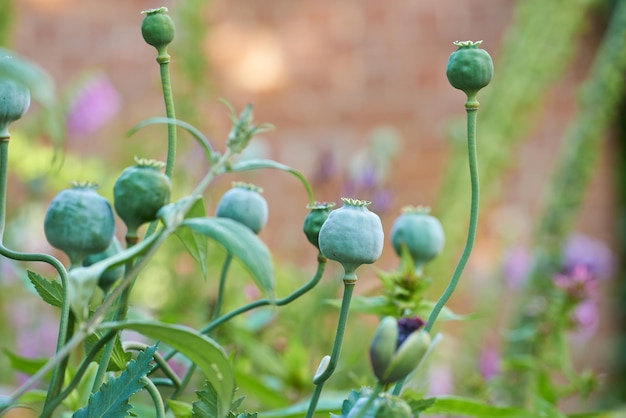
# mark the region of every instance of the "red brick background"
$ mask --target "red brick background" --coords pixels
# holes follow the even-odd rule
[[[448,85],[444,68],[454,40],[481,39],[494,58],[497,71],[499,49],[515,5],[515,1],[469,0],[401,0],[385,2],[374,0],[317,0],[211,1],[200,12],[209,29],[201,51],[211,65],[205,79],[212,85],[213,96],[201,105],[199,127],[221,146],[229,128],[226,110],[216,99],[224,96],[239,110],[248,102],[254,103],[256,120],[274,123],[276,130],[262,136],[268,156],[298,169],[310,178],[315,175],[324,156],[331,154],[339,172],[323,184],[315,184],[317,200],[338,200],[346,177],[342,170],[356,152],[368,144],[370,132],[379,126],[391,126],[402,136],[401,152],[394,162],[387,183],[394,196],[388,211],[381,213],[387,232],[401,205],[414,204],[434,205],[448,156],[445,132],[451,120],[462,116],[463,95]],[[71,150],[86,155],[101,155],[120,167],[125,145],[117,141],[129,127],[148,117],[163,114],[154,50],[143,42],[140,34],[141,10],[166,5],[175,17],[178,1],[19,0],[15,2],[18,14],[12,48],[44,66],[62,88],[88,70],[103,70],[122,94],[124,110],[111,125],[92,137],[71,144]],[[549,94],[538,127],[519,150],[516,167],[512,167],[495,213],[508,213],[497,208],[513,209],[513,213],[530,219],[548,179],[562,133],[575,108],[575,86],[585,75],[591,51],[581,52],[576,62]],[[315,254],[300,234],[300,223],[305,213],[306,196],[298,183],[284,174],[262,173],[252,179],[265,189],[271,212],[270,224],[262,236],[273,249],[298,261],[311,260]],[[594,181],[579,224],[582,232],[611,241],[613,228],[609,156],[604,159]],[[497,226],[501,220],[486,213],[482,220],[484,244],[497,235]],[[205,167],[188,145],[177,170]],[[479,245],[486,262],[493,262],[487,251],[490,244]],[[382,262],[383,266],[396,263],[387,249]],[[219,189],[227,187],[232,177],[218,182]],[[173,55],[172,72],[177,76],[177,60]]]

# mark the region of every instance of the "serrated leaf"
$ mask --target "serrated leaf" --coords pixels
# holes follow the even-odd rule
[[[427,409],[424,412],[428,414],[442,414],[457,415],[475,418],[533,418],[537,415],[522,409],[510,407],[501,407],[488,404],[468,398],[449,396],[451,397],[440,397]]]
[[[27,274],[30,281],[33,285],[36,291],[43,300],[45,302],[56,307],[61,307],[63,303],[64,295],[63,288],[59,282],[47,280],[47,279],[35,272],[28,270]]]
[[[33,375],[42,367],[48,362],[49,358],[30,358],[24,357],[12,352],[4,347],[2,350],[9,360],[11,367],[15,371],[20,372],[29,375]]]
[[[248,228],[240,223],[228,218],[206,217],[187,219],[182,223],[182,227],[187,227],[216,241],[224,247],[226,251],[241,261],[244,267],[251,275],[259,289],[273,299],[274,295],[274,277],[273,266],[269,251],[261,239]]]
[[[159,340],[175,349],[185,356],[200,368],[209,382],[218,394],[220,414],[220,418],[226,416],[230,406],[235,388],[235,383],[232,368],[224,351],[221,346],[211,339],[190,328],[178,325],[165,324],[157,321],[127,321],[112,323],[104,323],[99,326],[100,330],[113,329],[127,329],[132,330],[154,339]]]
[[[141,390],[146,385],[141,382],[141,378],[147,375],[154,367],[151,362],[158,346],[156,344],[139,353],[135,360],[131,361],[125,371],[121,373],[118,377],[110,380],[104,383],[97,392],[91,395],[87,406],[75,412],[71,417],[78,418],[118,418],[128,416],[131,406],[128,401],[131,396]]]
[[[169,399],[167,402],[171,411],[173,412],[175,418],[188,418],[192,417],[192,405],[186,402]]]
[[[196,396],[198,400],[193,403],[192,417],[199,418],[220,418],[219,411],[219,403],[216,391],[214,389],[209,383],[205,383],[202,391],[196,391]]]
[[[124,370],[127,364],[132,358],[132,354],[129,352],[125,352],[120,341],[119,336],[115,336],[115,342],[107,370],[116,372]],[[89,335],[86,339],[84,344],[86,352],[89,352],[91,349],[103,336],[101,332],[96,332],[96,333]],[[102,357],[102,348],[93,360],[98,363]]]
[[[207,272],[206,259],[208,243],[208,237],[203,234],[197,232],[190,228],[179,228],[175,231],[175,235],[180,239],[187,250],[192,257],[197,262],[201,269],[203,277],[207,278]],[[193,204],[186,216],[186,218],[201,218],[206,216],[203,199],[198,199]]]

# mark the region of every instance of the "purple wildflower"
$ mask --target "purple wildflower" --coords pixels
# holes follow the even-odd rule
[[[597,287],[597,279],[586,265],[582,264],[578,264],[567,268],[566,270],[554,276],[553,281],[556,287],[562,290],[574,301],[583,301],[595,296]]]
[[[614,262],[612,254],[610,250],[604,243],[600,241],[581,234],[576,234],[569,238],[563,252],[563,265],[565,269],[571,271],[577,266],[584,265],[590,273],[598,279],[604,279],[611,276],[614,268]]]
[[[119,94],[107,77],[103,75],[97,75],[88,79],[78,90],[72,99],[68,110],[66,123],[69,137],[78,137],[92,134],[106,124],[117,112],[120,106],[120,98]]]
[[[480,372],[484,380],[488,380],[492,378],[497,375],[500,371],[500,356],[497,350],[492,347],[486,347],[481,350],[479,361],[479,366]]]

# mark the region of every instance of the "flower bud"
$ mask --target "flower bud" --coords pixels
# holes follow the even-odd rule
[[[381,383],[388,384],[403,379],[415,369],[423,357],[430,344],[430,337],[427,331],[414,329],[408,330],[410,326],[420,327],[425,323],[417,318],[407,321],[405,317],[398,320],[390,316],[382,319],[376,331],[370,347],[370,357],[374,373]]]
[[[306,216],[303,227],[303,231],[309,242],[319,249],[319,243],[318,241],[320,229],[328,217],[335,204],[331,202],[329,203],[325,203],[316,202],[312,205],[307,206],[310,210],[309,214]]]

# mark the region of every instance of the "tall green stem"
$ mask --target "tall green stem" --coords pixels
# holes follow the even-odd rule
[[[470,216],[467,237],[464,249],[446,289],[436,303],[428,318],[424,329],[430,333],[438,316],[445,305],[452,295],[456,288],[472,250],[476,234],[479,206],[479,178],[477,162],[476,139],[476,122],[479,103],[474,96],[469,96],[465,105],[467,116],[467,141],[471,191]],[[394,396],[399,394],[406,379],[402,379],[395,384],[393,392]]]
[[[336,368],[341,349],[347,321],[351,299],[356,282],[356,277],[353,273],[348,277],[344,276],[344,290],[335,338],[331,354],[329,357],[325,357],[313,380],[315,387],[312,397],[310,401],[307,413],[305,418],[312,418],[315,412],[324,384],[331,376]]]
[[[58,272],[63,290],[63,302],[61,307],[61,311],[57,343],[57,353],[64,346],[68,338],[69,329],[72,325],[69,301],[69,292],[67,271],[61,262],[55,258],[46,254],[30,253],[22,253],[11,250],[4,246],[4,233],[6,222],[6,204],[8,169],[8,154],[9,138],[0,138],[0,255],[14,260],[30,262],[43,262],[49,264]],[[52,373],[50,386],[47,393],[46,402],[58,395],[62,388],[67,362],[67,358],[57,364]]]
[[[455,269],[448,285],[441,297],[440,297],[428,318],[425,328],[428,332],[431,330],[439,314],[455,290],[472,250],[476,234],[479,204],[479,177],[477,163],[476,140],[476,125],[477,113],[479,106],[477,101],[473,97],[468,99],[465,106],[467,115],[467,138],[471,191],[470,215],[468,233],[464,249]]]
[[[163,94],[166,110],[166,114],[169,119],[176,119],[174,103],[169,71],[170,55],[165,52],[165,47],[162,52],[160,50],[157,60],[160,66],[160,72]],[[173,171],[176,153],[176,144],[177,140],[176,127],[174,124],[168,124],[168,148],[165,171],[166,175],[171,178]]]

